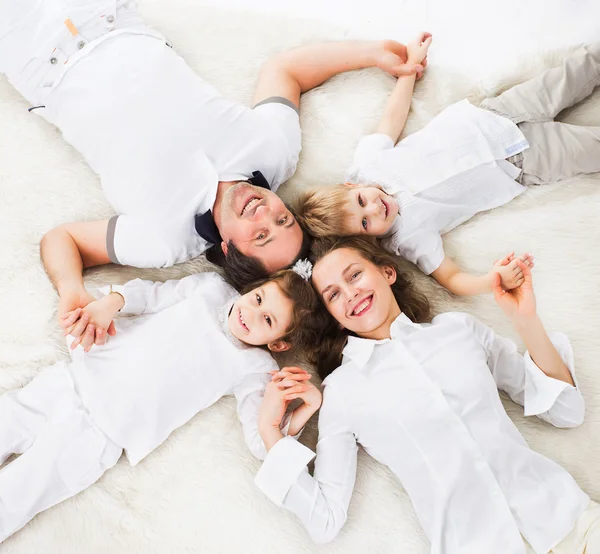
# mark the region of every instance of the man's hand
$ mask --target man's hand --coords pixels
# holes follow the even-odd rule
[[[116,332],[112,321],[125,302],[119,294],[110,294],[98,300],[93,299],[82,308],[77,308],[73,311],[66,314],[60,323],[64,328],[64,334],[74,336],[71,346],[71,350],[81,345],[87,353],[93,344],[101,345],[105,343],[107,334],[114,336]]]
[[[391,40],[385,40],[374,43],[374,65],[393,76],[398,77],[403,75],[422,74],[424,67],[420,62],[409,62],[407,48],[404,44]]]
[[[494,299],[503,312],[515,323],[524,323],[536,317],[536,300],[534,294],[530,267],[519,259],[515,261],[523,275],[523,281],[521,285],[510,291],[505,290],[501,285],[501,280],[500,276],[497,272],[494,277],[493,286]]]

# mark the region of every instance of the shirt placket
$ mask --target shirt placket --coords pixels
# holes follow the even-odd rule
[[[469,540],[470,530],[464,527],[465,515],[464,508],[473,505],[473,498],[477,497],[482,516],[492,521],[498,529],[502,528],[513,535],[514,544],[522,544],[517,526],[500,487],[484,456],[461,419],[451,408],[437,383],[430,378],[422,365],[403,341],[393,337],[394,352],[393,359],[401,361],[403,378],[411,395],[426,395],[426,402],[418,402],[423,408],[417,417],[400,409],[398,413],[399,423],[408,433],[423,455],[428,477],[435,481],[435,500],[432,514],[441,514],[446,521],[437,521],[434,515],[432,522],[434,536],[429,538],[435,540],[435,528],[446,527],[460,551],[462,540]],[[415,405],[411,402],[406,402],[408,409],[413,411]]]

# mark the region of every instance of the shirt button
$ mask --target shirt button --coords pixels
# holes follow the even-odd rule
[[[83,49],[85,46],[85,42],[83,41],[79,41],[77,47],[78,45],[78,49]]]
[[[56,57],[52,57],[51,59],[50,57],[50,63],[54,65],[55,64],[57,63],[57,59]]]
[[[113,15],[108,15],[106,19],[108,23],[113,23],[115,18],[114,17]]]

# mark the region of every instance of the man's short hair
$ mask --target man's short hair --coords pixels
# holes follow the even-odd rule
[[[213,245],[206,252],[207,260],[224,269],[225,278],[236,290],[240,291],[251,283],[265,278],[270,275],[262,262],[257,258],[245,255],[239,251],[232,241],[229,241],[227,245],[227,254],[224,253],[220,244]],[[290,266],[294,264],[299,259],[307,258],[309,253],[312,241],[312,237],[298,221],[298,223],[302,231],[302,242],[300,250],[298,254],[291,263]]]

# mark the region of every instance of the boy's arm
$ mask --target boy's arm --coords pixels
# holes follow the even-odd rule
[[[510,254],[501,260],[496,261],[493,268],[488,273],[481,275],[474,275],[464,271],[451,259],[445,255],[440,266],[430,274],[434,279],[452,293],[461,296],[477,295],[492,291],[496,273],[500,274],[502,287],[506,290],[511,290],[521,285],[525,279],[513,253]],[[530,268],[534,268],[533,256],[525,253],[518,259]]]
[[[423,69],[420,64],[406,64],[407,58],[406,48],[403,44],[390,40],[384,41],[349,41],[307,45],[275,55],[263,64],[258,79],[253,102],[255,104],[272,97],[281,97],[289,100],[298,108],[301,94],[321,84],[338,73],[369,67],[378,67],[394,76],[415,74]]]
[[[381,121],[375,133],[384,134],[390,137],[395,144],[398,140],[406,122],[410,108],[416,78],[420,75],[420,71],[409,75],[400,76],[393,91],[386,104]],[[432,40],[430,33],[423,33],[416,41],[409,44],[407,48],[407,66],[421,65],[424,69],[426,65],[426,60],[427,52]]]

